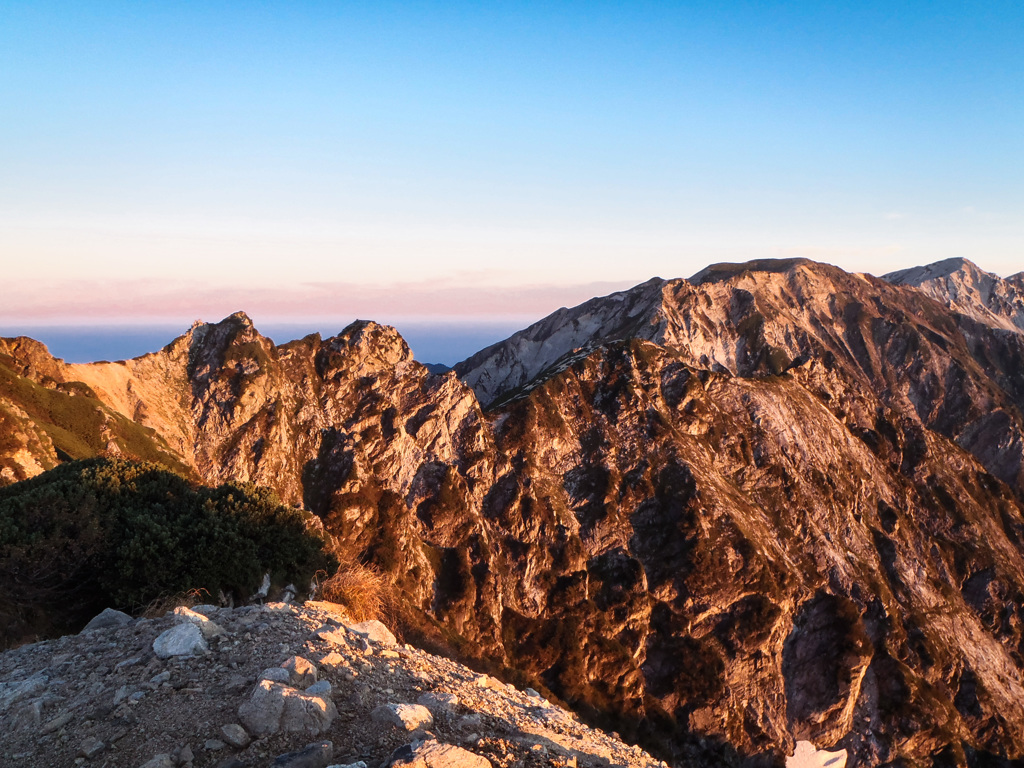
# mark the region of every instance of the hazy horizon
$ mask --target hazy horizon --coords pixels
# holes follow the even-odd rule
[[[51,354],[70,363],[124,360],[157,351],[187,331],[190,325],[109,323],[100,325],[0,325],[0,337],[27,336],[46,344]],[[491,344],[501,341],[530,323],[519,324],[513,321],[460,324],[442,322],[400,322],[393,324],[410,347],[417,361],[452,366]],[[350,323],[346,322],[331,324],[311,322],[255,324],[258,331],[278,345],[316,333],[325,338],[337,334]]]

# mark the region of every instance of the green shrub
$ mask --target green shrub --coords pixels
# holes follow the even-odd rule
[[[7,631],[0,641],[7,645],[21,638],[76,629],[105,606],[135,612],[158,598],[199,589],[216,596],[220,591],[241,599],[253,594],[268,570],[274,582],[306,585],[317,570],[333,572],[337,563],[324,552],[324,540],[307,528],[299,511],[282,506],[269,491],[249,485],[197,486],[152,464],[98,458],[66,463],[35,478],[0,489],[0,631]]]

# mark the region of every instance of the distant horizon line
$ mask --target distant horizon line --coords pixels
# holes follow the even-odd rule
[[[532,323],[564,307],[573,307],[597,297],[624,291],[653,280],[688,280],[720,267],[770,262],[803,261],[835,267],[849,273],[883,277],[892,270],[877,275],[798,255],[776,258],[712,262],[687,278],[650,277],[640,281],[593,281],[568,284],[523,284],[507,286],[453,282],[449,277],[423,282],[397,282],[390,286],[339,282],[302,283],[275,288],[264,287],[223,289],[196,282],[143,279],[112,281],[50,281],[43,298],[35,281],[9,281],[5,304],[0,310],[0,328],[186,328],[197,322],[216,322],[242,310],[258,325],[284,327],[336,326],[363,319],[391,325],[457,329],[469,326],[505,326],[518,323]],[[1024,273],[1018,272],[1004,276],[989,272],[967,257],[950,257],[895,271],[927,268],[952,262],[966,262],[981,271],[1006,280]]]

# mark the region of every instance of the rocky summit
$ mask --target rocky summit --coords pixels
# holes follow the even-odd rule
[[[396,600],[445,637],[451,650],[553,692],[588,721],[615,730],[676,764],[772,764],[795,752],[797,740],[848,755],[849,765],[998,765],[1024,759],[1024,275],[1003,279],[960,260],[875,278],[802,259],[713,265],[688,280],[656,280],[554,314],[437,376],[418,363],[393,328],[360,321],[327,340],[315,335],[279,346],[262,336],[241,312],[213,325],[200,323],[161,351],[128,361],[68,365],[28,338],[0,340],[0,477],[16,482],[70,458],[111,454],[152,460],[201,482],[255,481],[318,516],[344,558],[371,564],[394,579]],[[283,701],[284,679],[259,682],[259,701]],[[374,722],[418,721],[397,699]],[[318,704],[287,704],[308,713]]]
[[[438,768],[510,768],[514,766],[625,766],[663,768],[664,764],[614,736],[583,726],[575,715],[530,690],[522,691],[450,661],[398,643],[381,625],[352,623],[330,603],[308,603],[300,607],[279,603],[229,609],[206,606],[184,607],[157,619],[106,618],[76,635],[24,646],[0,656],[0,755],[10,768],[57,768],[81,765],[165,768],[272,766],[279,768],[387,765]]]

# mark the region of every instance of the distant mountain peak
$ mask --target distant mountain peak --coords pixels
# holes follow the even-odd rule
[[[759,272],[778,273],[787,272],[799,266],[820,267],[825,266],[806,258],[783,258],[781,259],[760,259],[743,262],[723,262],[709,265],[691,277],[688,282],[694,285],[727,280],[745,272]]]
[[[883,275],[882,279],[894,284],[917,286],[924,282],[951,276],[960,273],[966,276],[976,277],[982,275],[990,275],[968,259],[961,257],[954,257],[923,265],[896,271]]]
[[[1024,331],[1024,281],[1017,275],[1004,279],[995,274],[985,271],[969,260],[957,257],[943,260],[928,265],[902,270],[884,275],[883,279],[895,285],[903,285],[915,288],[960,314],[989,326],[1014,331]]]

